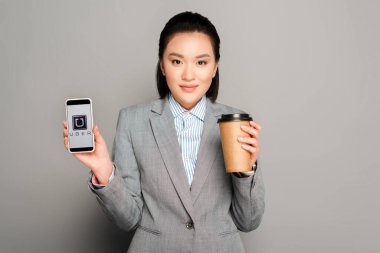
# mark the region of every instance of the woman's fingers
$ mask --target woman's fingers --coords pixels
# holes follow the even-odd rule
[[[251,126],[252,126],[260,131],[262,129],[261,125],[260,125],[257,123],[253,121],[251,121],[249,122]]]
[[[63,128],[64,126],[63,133],[63,143],[65,148],[68,149],[68,133],[67,126],[67,122],[65,119],[63,122]]]
[[[251,156],[253,156],[258,149],[257,148],[250,145],[244,144],[242,144],[242,147],[251,153]]]
[[[67,150],[68,148],[68,137],[64,137],[64,146]]]
[[[97,125],[95,125],[93,129],[94,134],[95,142],[100,143],[105,143],[105,142],[101,134],[100,133],[99,129]]]
[[[63,121],[63,128],[64,126],[63,133],[63,137],[67,137],[68,136],[67,121],[65,121],[67,120]]]
[[[238,137],[238,141],[245,144],[249,144],[255,147],[259,144],[258,143],[256,139],[255,138],[247,137]]]
[[[243,131],[247,133],[256,138],[260,137],[259,136],[259,131],[253,127],[251,126],[242,125],[241,128]]]
[[[262,128],[260,125],[253,121],[249,121],[249,126],[241,126],[242,131],[243,131],[247,133],[252,137],[244,137],[242,136],[238,137],[238,141],[242,143],[241,147],[251,153],[251,159],[253,163],[256,161],[258,155],[259,149],[259,135]]]

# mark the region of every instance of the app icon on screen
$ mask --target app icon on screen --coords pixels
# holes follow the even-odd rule
[[[73,117],[72,115],[73,125],[73,130],[86,130],[87,128],[87,124],[86,115],[74,115]]]

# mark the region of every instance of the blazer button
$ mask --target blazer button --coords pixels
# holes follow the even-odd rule
[[[191,229],[195,226],[194,225],[192,221],[190,221],[186,223],[186,227],[187,229]]]

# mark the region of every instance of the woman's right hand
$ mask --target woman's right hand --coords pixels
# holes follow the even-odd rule
[[[95,151],[86,153],[72,153],[74,157],[75,157],[85,165],[92,170],[98,182],[103,185],[107,185],[113,170],[113,166],[107,147],[106,143],[101,135],[99,130],[96,124],[93,128],[94,137],[95,145]],[[68,149],[68,135],[67,122],[66,119],[63,123],[64,131],[63,130],[64,144],[65,148]]]

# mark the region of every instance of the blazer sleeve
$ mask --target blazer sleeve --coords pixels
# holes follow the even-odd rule
[[[249,232],[255,229],[260,225],[263,215],[265,207],[265,190],[263,180],[260,158],[258,158],[256,164],[256,169],[254,175],[249,177],[244,178],[240,178],[233,175],[232,176],[233,195],[231,209],[232,217],[237,228],[241,231],[245,232]]]
[[[113,144],[112,153],[112,160],[115,167],[115,173],[114,177],[107,186],[97,189],[91,184],[92,171],[89,176],[88,185],[90,189],[95,195],[100,205],[109,218],[120,228],[124,230],[129,231],[136,228],[141,219],[143,203],[141,192],[140,180],[140,176],[138,167],[134,153],[131,138],[128,116],[128,110],[125,108],[120,110],[117,124],[116,133]]]

